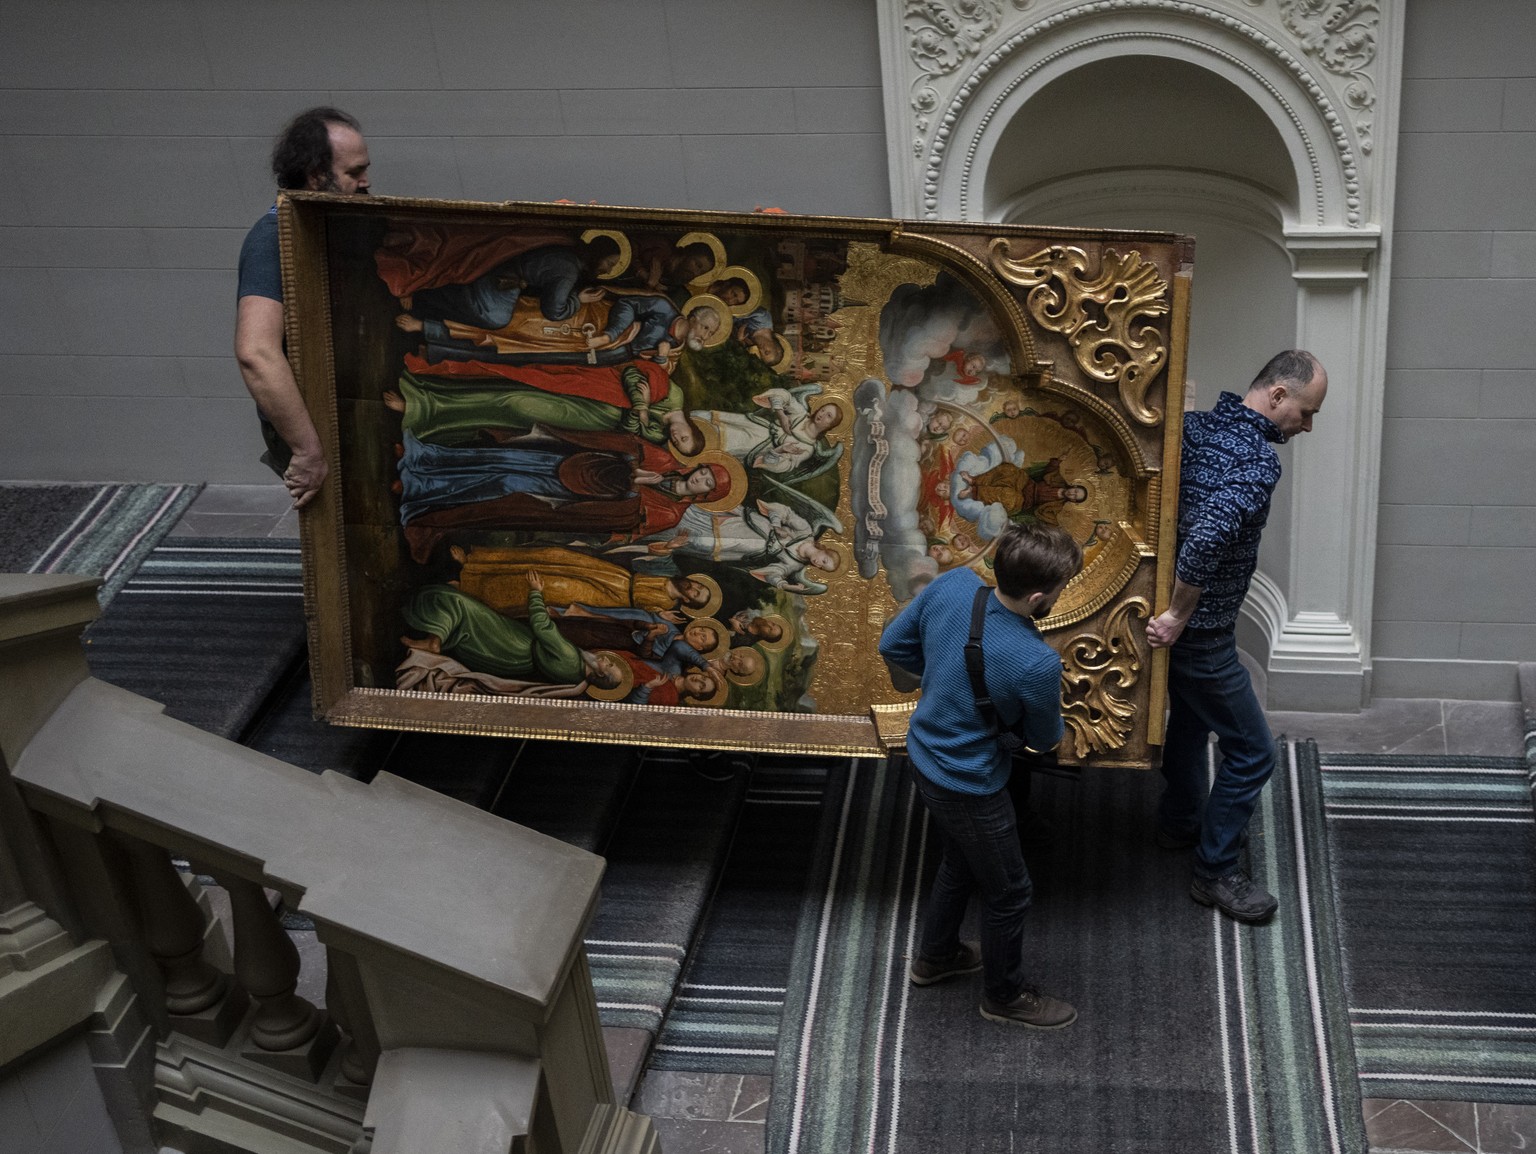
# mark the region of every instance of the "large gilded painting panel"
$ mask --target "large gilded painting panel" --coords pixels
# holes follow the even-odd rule
[[[295,194],[281,208],[291,358],[330,455],[334,479],[303,524],[316,711],[340,724],[717,748],[873,753],[901,736],[912,699],[894,690],[875,650],[882,625],[938,572],[964,565],[989,578],[991,543],[1013,521],[1057,524],[1083,542],[1086,565],[1041,627],[1063,656],[1067,761],[1143,765],[1160,737],[1161,659],[1147,648],[1141,627],[1171,580],[1165,477],[1175,476],[1185,314],[1192,247],[1186,237],[752,214],[688,213],[532,204],[487,205]]]

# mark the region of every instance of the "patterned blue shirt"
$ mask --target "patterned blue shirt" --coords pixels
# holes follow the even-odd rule
[[[1256,565],[1261,535],[1267,521],[1272,493],[1281,475],[1281,466],[1271,443],[1284,441],[1279,428],[1266,416],[1246,407],[1238,395],[1223,391],[1213,411],[1185,413],[1179,496],[1177,575],[1182,582],[1204,590],[1187,627],[1205,629],[1233,627]]]

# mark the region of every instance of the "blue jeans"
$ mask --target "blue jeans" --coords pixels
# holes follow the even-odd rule
[[[984,990],[988,998],[998,1002],[1012,1001],[1025,986],[1022,952],[1025,913],[1032,898],[1032,885],[1021,852],[1013,803],[1006,788],[985,796],[952,791],[929,780],[914,765],[913,776],[941,848],[941,862],[927,904],[919,946],[920,957],[933,960],[949,958],[959,949],[959,932],[971,891],[976,890],[982,903],[980,922]]]
[[[1200,832],[1195,854],[1195,874],[1205,878],[1219,877],[1238,867],[1241,839],[1260,795],[1275,766],[1274,740],[1248,674],[1238,660],[1234,631],[1229,629],[1212,631],[1186,631],[1170,649],[1169,674],[1170,713],[1163,751],[1162,772],[1167,784],[1158,812],[1161,826],[1173,834]],[[1207,796],[1207,745],[1211,732],[1217,736],[1220,762]]]

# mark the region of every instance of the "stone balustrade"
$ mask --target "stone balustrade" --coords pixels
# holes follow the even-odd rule
[[[166,717],[157,704],[88,677],[78,635],[95,613],[94,582],[75,578],[2,576],[0,582],[0,1009],[21,1021],[17,1054],[83,1021],[125,1150],[167,1143],[198,1151],[312,1150],[398,1154],[423,1150],[581,1152],[657,1150],[650,1121],[615,1105],[582,938],[597,898],[602,859],[383,773],[367,786],[337,774],[314,775]],[[311,918],[328,957],[323,1009],[299,995],[300,957],[274,914],[268,891]],[[7,981],[70,959],[74,991],[67,1022],[32,1005],[43,984]],[[233,947],[198,885],[173,867],[172,854],[227,890]]]

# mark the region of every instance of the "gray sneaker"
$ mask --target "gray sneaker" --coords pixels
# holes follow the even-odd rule
[[[925,959],[920,957],[914,960],[909,972],[910,981],[915,985],[924,986],[945,980],[950,977],[978,972],[982,967],[982,962],[979,942],[961,942],[957,952],[949,958],[936,960]]]
[[[1197,903],[1209,907],[1213,906],[1236,921],[1247,923],[1260,923],[1268,921],[1276,911],[1278,903],[1276,898],[1254,882],[1243,869],[1235,869],[1220,877],[1212,879],[1194,877],[1191,886],[1191,896]]]
[[[1062,1000],[1043,994],[1031,987],[1025,987],[1013,1000],[1003,1003],[984,997],[980,1007],[981,1016],[990,1020],[1040,1029],[1059,1029],[1071,1025],[1078,1016],[1074,1007]]]

